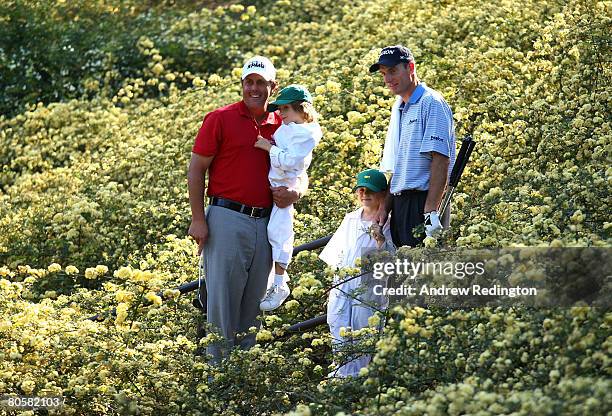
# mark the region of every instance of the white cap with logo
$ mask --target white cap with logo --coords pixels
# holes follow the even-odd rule
[[[261,76],[267,81],[275,80],[276,75],[276,71],[272,63],[268,58],[261,56],[255,56],[246,61],[243,67],[241,79],[245,79],[248,75],[253,73],[257,74]]]

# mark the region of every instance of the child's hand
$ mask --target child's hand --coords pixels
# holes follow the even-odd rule
[[[370,235],[375,239],[379,248],[383,245],[386,239],[383,234],[382,232],[382,228],[377,224],[375,223],[370,226],[369,231]]]
[[[269,152],[272,146],[271,142],[263,137],[262,136],[258,136],[258,140],[255,142],[254,147],[264,150]]]

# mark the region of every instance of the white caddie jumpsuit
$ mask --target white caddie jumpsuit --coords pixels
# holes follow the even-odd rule
[[[295,189],[300,184],[307,183],[306,171],[312,160],[312,152],[322,137],[322,130],[317,122],[297,124],[292,122],[288,124],[282,124],[273,135],[275,143],[270,150],[270,156],[271,166],[269,174],[269,181],[272,186],[284,186]],[[294,236],[293,227],[293,215],[294,209],[293,205],[283,208],[279,208],[274,204],[267,229],[269,241],[272,247],[272,261],[288,266],[292,256]]]
[[[368,320],[374,313],[376,309],[371,306],[376,304],[378,309],[385,309],[388,304],[388,299],[365,292],[371,290],[371,282],[365,279],[373,280],[371,273],[354,279],[336,277],[334,282],[347,281],[330,291],[327,309],[327,322],[330,328],[334,350],[346,343],[350,343],[354,341],[340,335],[342,327],[357,330],[368,326]],[[364,254],[377,248],[376,240],[368,234],[368,230],[373,222],[360,219],[364,208],[360,208],[347,214],[319,257],[332,268],[337,269],[344,267],[354,267],[357,258],[361,258]],[[334,372],[337,377],[357,376],[360,369],[368,364],[371,359],[370,355],[362,355],[342,365]],[[391,239],[389,219],[382,230],[386,240],[381,249],[393,252],[396,251]]]

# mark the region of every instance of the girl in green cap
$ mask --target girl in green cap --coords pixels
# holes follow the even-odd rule
[[[322,137],[321,129],[316,120],[316,113],[312,105],[312,97],[306,88],[300,85],[291,85],[281,90],[276,100],[268,105],[268,111],[274,111],[278,109],[283,122],[273,135],[274,144],[260,135],[254,146],[265,151],[269,152],[271,166],[269,174],[269,181],[272,186],[284,186],[290,189],[297,187],[298,182],[303,183],[308,181],[306,171],[312,159],[312,151]],[[272,247],[272,255],[274,263],[274,277],[269,286],[265,296],[260,303],[260,310],[265,311],[274,310],[280,306],[290,293],[288,285],[289,277],[285,271],[292,257],[294,236],[293,229],[293,204],[286,208],[280,208],[274,204],[267,229],[269,241]]]
[[[334,269],[349,267],[355,267],[356,260],[370,251],[378,249],[394,252],[396,247],[392,243],[389,221],[381,228],[375,220],[380,205],[384,203],[387,191],[387,180],[383,173],[375,169],[368,169],[358,174],[354,190],[361,207],[345,216],[341,224],[319,256],[328,265]],[[341,280],[337,275],[333,284],[342,283],[330,291],[327,309],[327,320],[332,337],[332,345],[334,352],[353,343],[355,339],[344,336],[343,328],[349,328],[354,331],[368,326],[368,320],[376,310],[386,308],[388,301],[387,297],[374,295],[372,288],[373,283],[384,284],[384,282],[373,281],[373,275],[369,273],[356,278],[348,277]],[[353,358],[340,366],[329,375],[341,377],[357,376],[361,368],[366,367],[372,357],[368,355],[361,355]]]

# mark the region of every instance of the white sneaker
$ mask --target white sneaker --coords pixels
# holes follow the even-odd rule
[[[269,311],[277,309],[285,300],[290,294],[290,290],[286,282],[281,285],[274,285],[270,287],[267,291],[265,296],[260,303],[260,310],[265,311]]]

